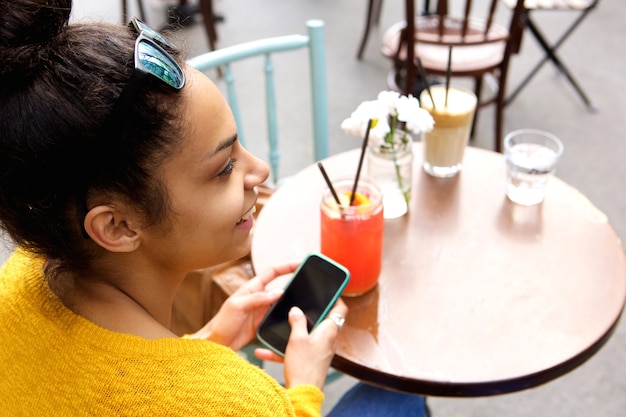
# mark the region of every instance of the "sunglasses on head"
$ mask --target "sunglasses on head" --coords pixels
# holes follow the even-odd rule
[[[137,18],[133,18],[129,24],[129,28],[137,34],[134,50],[134,68],[133,75],[115,103],[105,129],[101,134],[108,135],[116,135],[120,133],[121,125],[144,82],[147,77],[152,77],[175,90],[181,90],[185,84],[185,78],[184,71],[178,63],[163,47],[173,50],[178,49],[156,31]],[[90,238],[84,227],[84,219],[88,211],[85,198],[78,198],[77,205],[77,210],[81,232],[85,238]]]
[[[146,77],[154,77],[166,85],[176,90],[182,89],[185,84],[185,78],[184,71],[178,63],[163,47],[173,50],[178,49],[159,33],[137,18],[133,18],[127,26],[137,34],[134,51],[134,72],[129,82],[117,100],[113,114],[118,116],[127,113]]]
[[[137,18],[133,18],[129,23],[129,27],[138,34],[135,46],[134,58],[135,66],[135,72],[141,77],[148,75],[154,76],[173,88],[180,91],[185,83],[184,73],[180,65],[162,48],[163,46],[174,50],[178,49],[168,41],[159,33]]]

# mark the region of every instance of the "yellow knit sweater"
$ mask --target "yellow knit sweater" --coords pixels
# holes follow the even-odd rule
[[[69,311],[50,290],[44,280],[42,270],[43,262],[18,249],[0,270],[0,416],[239,416],[319,416],[324,394],[314,386],[301,386],[286,390],[262,370],[246,362],[230,349],[211,342],[173,338],[154,340],[108,331]]]

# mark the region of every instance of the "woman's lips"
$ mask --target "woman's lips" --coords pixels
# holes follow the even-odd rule
[[[256,207],[254,204],[249,211],[243,215],[237,223],[237,225],[239,225],[243,223],[253,216],[256,211]]]

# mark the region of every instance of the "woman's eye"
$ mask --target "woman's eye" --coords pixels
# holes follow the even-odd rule
[[[234,158],[230,158],[227,165],[226,166],[218,175],[220,177],[222,177],[227,176],[231,174],[234,168],[235,162],[236,164],[236,159]]]

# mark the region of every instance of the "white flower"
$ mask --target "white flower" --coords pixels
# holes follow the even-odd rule
[[[417,99],[411,95],[407,96],[402,96],[398,98],[397,106],[398,120],[406,123],[406,128],[410,131],[417,134],[424,132],[431,131],[434,125],[434,121],[432,117],[425,109],[421,108]]]
[[[341,127],[344,131],[353,135],[363,137],[365,134],[369,120],[372,119],[372,128],[369,135],[378,138],[382,140],[386,134],[391,130],[387,121],[388,109],[381,101],[366,101],[361,103],[353,113],[350,118],[346,119],[342,122]]]
[[[350,116],[342,122],[341,127],[346,133],[364,138],[370,119],[372,123],[368,138],[371,149],[377,150],[391,156],[395,169],[397,183],[404,196],[407,205],[409,204],[410,194],[402,185],[404,180],[399,166],[397,156],[398,152],[412,152],[410,135],[408,133],[418,134],[432,130],[434,123],[433,119],[427,111],[421,108],[417,99],[411,95],[404,96],[394,91],[381,91],[378,95],[376,100],[362,102]]]
[[[393,146],[396,140],[393,133],[398,131],[409,132],[416,134],[432,130],[434,122],[429,113],[420,107],[417,99],[411,95],[403,96],[394,91],[381,91],[378,95],[376,100],[362,102],[348,119],[344,120],[341,125],[342,130],[352,135],[364,137],[367,129],[368,121],[372,119],[372,127],[370,131],[370,138],[378,142],[381,146],[385,144]]]
[[[387,114],[392,115],[396,115],[398,101],[401,97],[399,93],[394,91],[382,91],[378,94],[377,101],[383,106],[387,109]]]

